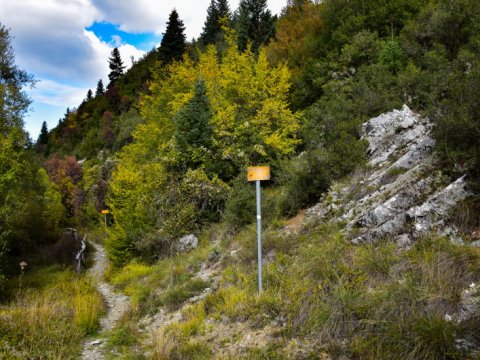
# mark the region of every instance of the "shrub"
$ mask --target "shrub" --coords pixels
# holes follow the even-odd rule
[[[245,175],[242,173],[232,182],[232,189],[227,200],[224,217],[226,222],[231,228],[238,229],[243,226],[252,222],[255,220],[256,208],[255,188],[253,184],[246,181]]]
[[[284,215],[293,215],[300,209],[312,204],[319,199],[322,193],[328,190],[331,179],[330,169],[325,153],[318,151],[303,153],[299,156],[289,160],[283,161],[280,166],[277,181],[281,188],[278,204],[280,212]]]

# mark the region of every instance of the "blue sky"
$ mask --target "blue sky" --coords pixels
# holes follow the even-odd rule
[[[34,89],[27,91],[33,101],[30,112],[25,119],[25,127],[33,139],[37,138],[42,122],[46,120],[49,130],[56,125],[68,106],[72,108],[78,106],[85,97],[88,89],[94,90],[99,79],[108,82],[108,58],[113,48],[118,47],[125,65],[130,67],[132,55],[136,60],[159,43],[171,10],[175,7],[185,25],[187,38],[199,37],[210,0],[0,0],[0,23],[10,29],[17,67],[33,75],[38,81]],[[268,0],[269,9],[277,15],[286,4],[286,0]],[[229,0],[231,10],[235,10],[240,0]]]
[[[130,33],[120,30],[120,25],[103,22],[96,22],[91,26],[85,29],[88,31],[92,31],[100,39],[107,42],[115,42],[115,38],[121,42],[130,44],[143,51],[148,51],[155,47],[160,43],[162,36],[153,32]]]

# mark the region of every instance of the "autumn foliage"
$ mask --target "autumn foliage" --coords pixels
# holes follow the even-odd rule
[[[66,209],[68,217],[72,217],[75,215],[79,215],[82,201],[81,191],[79,187],[77,186],[82,178],[82,169],[80,165],[73,156],[67,156],[62,159],[57,153],[54,156],[45,162],[45,167],[50,178],[59,188],[62,196],[62,202]]]

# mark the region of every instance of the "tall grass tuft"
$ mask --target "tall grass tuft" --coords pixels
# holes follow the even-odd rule
[[[26,273],[24,278],[23,291],[7,303],[0,305],[0,358],[76,359],[81,349],[85,336],[98,328],[100,316],[103,310],[102,299],[88,278],[78,278],[74,272],[57,267],[51,267],[31,273]]]

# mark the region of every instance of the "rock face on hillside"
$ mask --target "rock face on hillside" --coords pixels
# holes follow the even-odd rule
[[[354,176],[348,185],[334,184],[329,192],[319,204],[307,211],[308,219],[323,218],[347,222],[347,231],[351,234],[353,243],[373,242],[383,238],[393,239],[401,246],[407,246],[417,237],[424,232],[435,231],[451,237],[454,241],[462,241],[458,238],[456,229],[445,225],[449,214],[458,202],[466,198],[468,194],[463,176],[451,183],[436,169],[433,154],[435,142],[430,136],[432,125],[428,119],[420,117],[405,106],[400,110],[395,110],[372,119],[362,125],[362,136],[369,144],[367,151],[369,170]]]

